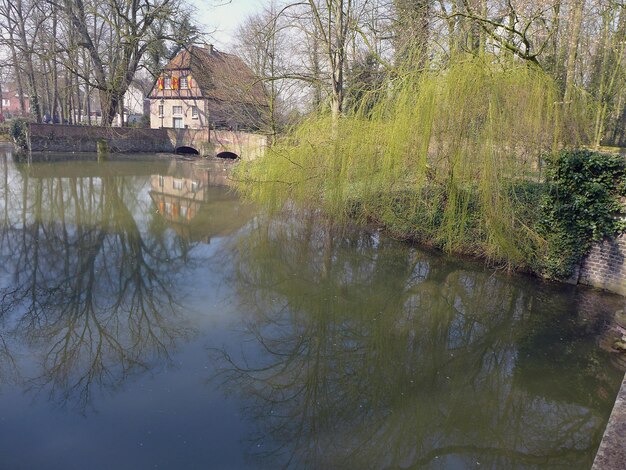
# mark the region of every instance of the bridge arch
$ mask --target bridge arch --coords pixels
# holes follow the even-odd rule
[[[175,154],[194,155],[199,155],[200,153],[197,149],[191,146],[177,146],[175,150]]]
[[[219,158],[226,159],[230,159],[235,160],[233,159],[237,159],[240,157],[236,153],[228,151],[224,151],[217,153],[216,157]]]

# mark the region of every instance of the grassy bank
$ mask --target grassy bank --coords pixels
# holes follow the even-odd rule
[[[335,122],[328,116],[314,116],[297,128],[262,159],[239,168],[238,176],[242,193],[274,210],[280,210],[288,201],[302,207],[322,209],[330,217],[340,222],[348,218],[379,223],[398,236],[423,241],[449,252],[461,252],[487,258],[492,262],[514,268],[549,271],[550,275],[561,276],[568,270],[543,266],[553,243],[545,222],[552,186],[546,183],[546,164],[563,144],[575,145],[585,137],[586,111],[584,100],[579,97],[573,103],[561,104],[556,84],[537,68],[484,62],[480,57],[457,61],[444,69],[418,73],[401,73],[389,78],[382,89],[371,93],[364,98],[358,111]]]

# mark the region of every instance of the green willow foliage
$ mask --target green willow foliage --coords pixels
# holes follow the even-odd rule
[[[545,240],[533,227],[533,211],[529,204],[537,204],[535,183],[541,179],[541,155],[554,150],[562,138],[564,129],[572,129],[571,123],[564,123],[558,89],[553,80],[532,66],[485,62],[486,58],[469,58],[452,63],[443,70],[398,74],[388,80],[382,89],[363,98],[361,110],[334,123],[329,116],[316,116],[301,125],[263,158],[240,167],[237,175],[244,195],[277,211],[288,202],[304,208],[320,208],[334,220],[344,221],[349,218],[380,223],[397,236],[420,240],[449,251],[470,253],[513,266],[527,266]],[[571,103],[569,115],[578,115]]]

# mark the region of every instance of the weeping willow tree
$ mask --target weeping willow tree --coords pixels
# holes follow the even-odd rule
[[[343,221],[350,217],[380,223],[399,236],[425,241],[448,251],[471,253],[514,266],[529,265],[545,243],[534,229],[532,222],[538,184],[541,180],[542,156],[561,143],[565,134],[575,139],[575,129],[564,117],[582,115],[571,110],[563,117],[557,84],[536,67],[513,63],[500,64],[473,57],[455,61],[444,69],[398,74],[387,80],[383,88],[363,99],[361,109],[335,122],[328,116],[315,116],[300,126],[264,158],[240,167],[238,176],[243,194],[276,210],[288,203],[307,208],[320,208],[334,220]]]

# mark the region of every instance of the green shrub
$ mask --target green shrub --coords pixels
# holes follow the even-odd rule
[[[28,149],[28,139],[27,135],[28,131],[28,122],[23,119],[15,119],[11,121],[9,129],[9,133],[15,145],[19,149]]]
[[[538,223],[539,231],[547,240],[547,250],[540,260],[541,268],[545,275],[555,278],[567,278],[572,274],[575,268],[589,251],[594,241],[600,241],[606,237],[614,237],[626,230],[626,221],[619,214],[624,210],[619,198],[626,196],[626,163],[623,156],[591,152],[587,150],[571,150],[562,152],[547,160],[548,186],[541,203],[541,218]]]

